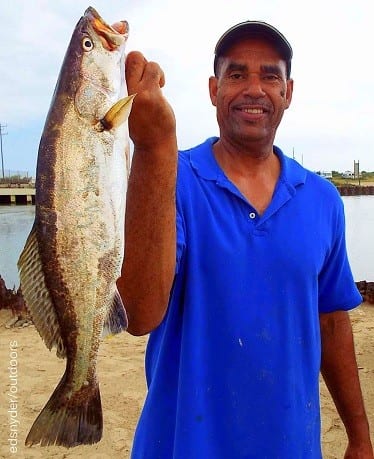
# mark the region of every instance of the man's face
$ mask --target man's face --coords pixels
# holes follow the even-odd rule
[[[210,95],[212,103],[217,109],[217,118],[220,129],[220,134],[236,142],[255,141],[265,142],[274,140],[276,130],[282,118],[285,109],[289,107],[292,95],[293,81],[286,78],[286,64],[279,54],[272,45],[263,40],[249,38],[233,45],[219,61],[217,77],[211,77],[209,83]]]

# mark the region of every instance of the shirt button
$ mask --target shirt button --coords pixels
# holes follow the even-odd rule
[[[249,218],[252,219],[256,218],[256,214],[253,212],[252,211],[249,215]]]

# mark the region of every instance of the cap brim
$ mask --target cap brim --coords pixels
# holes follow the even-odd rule
[[[281,55],[286,61],[291,61],[293,53],[291,45],[281,32],[271,25],[261,21],[245,21],[234,26],[229,29],[221,36],[216,45],[215,50],[215,55],[218,56],[223,55],[234,43],[247,37],[263,38],[272,42]]]

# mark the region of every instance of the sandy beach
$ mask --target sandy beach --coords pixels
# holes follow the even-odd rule
[[[64,371],[65,363],[56,357],[55,353],[47,350],[33,325],[23,328],[5,328],[5,324],[11,317],[7,310],[0,312],[0,352],[1,374],[0,382],[1,396],[0,429],[0,458],[40,458],[44,457],[60,459],[109,459],[114,457],[129,458],[134,430],[144,398],[146,389],[144,375],[144,351],[147,337],[133,337],[125,333],[104,340],[99,351],[98,371],[104,419],[104,429],[102,441],[92,446],[81,446],[69,449],[58,447],[44,447],[34,446],[30,448],[23,446],[26,436],[34,420],[51,394]],[[363,392],[373,435],[374,426],[374,305],[365,304],[351,313],[356,345],[356,350]],[[325,459],[339,459],[343,457],[346,443],[344,429],[323,383],[321,383],[321,400],[323,423],[323,450]],[[10,414],[17,422],[17,439],[9,440],[10,432]],[[11,388],[10,368],[16,366],[17,382],[16,388]],[[9,394],[12,390],[16,397],[12,406]]]

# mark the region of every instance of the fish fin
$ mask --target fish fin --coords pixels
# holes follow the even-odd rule
[[[112,128],[116,128],[126,121],[128,119],[131,109],[133,100],[136,94],[134,94],[121,99],[111,107],[102,119],[97,123],[95,127],[98,131],[111,130]]]
[[[39,444],[43,446],[55,445],[64,446],[68,448],[84,444],[90,444],[97,443],[102,438],[103,422],[101,402],[99,387],[97,382],[92,386],[88,386],[81,389],[78,394],[68,399],[67,395],[72,389],[66,384],[66,371],[65,373],[49,400],[34,422],[25,440],[25,445],[30,446]]]
[[[103,338],[109,335],[116,334],[126,330],[128,325],[127,315],[120,295],[117,288],[112,303],[108,311],[107,317],[105,318],[103,327],[102,336]]]
[[[26,306],[30,313],[33,322],[41,337],[50,351],[53,346],[57,348],[56,353],[58,357],[63,358],[66,356],[66,350],[61,337],[60,327],[53,303],[46,285],[35,228],[33,226],[18,261],[18,266],[20,278],[21,291],[25,300]]]

